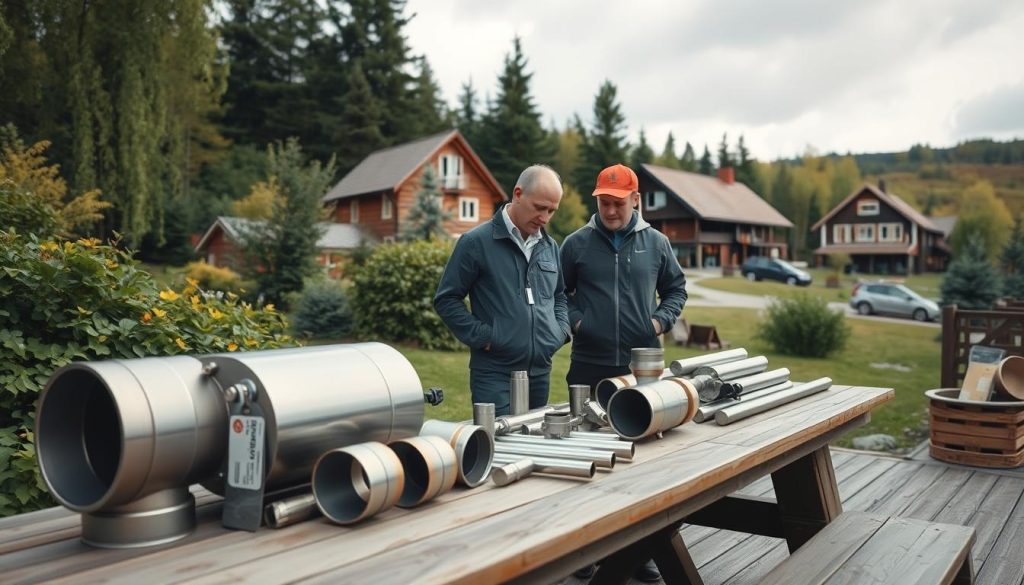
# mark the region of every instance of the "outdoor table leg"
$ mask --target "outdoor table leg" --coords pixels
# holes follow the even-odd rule
[[[676,522],[624,548],[604,559],[590,583],[596,585],[604,585],[624,583],[630,580],[633,570],[648,559],[653,557],[662,575],[664,582],[685,585],[703,585],[703,582],[679,532],[681,522]]]
[[[826,525],[841,514],[842,508],[829,448],[825,445],[809,454],[779,469],[771,474],[782,524],[782,531],[787,541],[790,553],[798,549]]]

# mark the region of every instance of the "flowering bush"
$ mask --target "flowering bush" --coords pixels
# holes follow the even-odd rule
[[[270,305],[255,309],[232,293],[221,295],[206,294],[191,278],[182,290],[162,289],[147,272],[140,270],[127,252],[93,239],[61,241],[21,235],[11,232],[0,232],[0,516],[35,509],[52,503],[36,468],[33,431],[34,403],[54,370],[73,361],[207,353],[272,348],[291,344],[285,318]]]

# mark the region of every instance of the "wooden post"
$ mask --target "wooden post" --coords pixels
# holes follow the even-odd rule
[[[790,552],[795,551],[843,511],[829,449],[827,445],[772,473],[772,478],[782,522],[782,530],[786,537]]]
[[[940,374],[940,388],[952,388],[959,387],[957,381],[956,344],[957,333],[956,328],[956,321],[957,305],[945,305],[942,309],[942,332]]]
[[[628,582],[634,570],[649,559],[654,558],[665,583],[685,585],[703,585],[703,582],[679,532],[681,522],[674,522],[668,526],[620,550],[604,559],[590,582],[593,585],[602,585]]]

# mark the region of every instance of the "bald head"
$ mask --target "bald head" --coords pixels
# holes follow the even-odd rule
[[[557,209],[562,195],[562,187],[559,175],[549,166],[537,164],[526,168],[521,174],[514,188],[512,201],[508,208],[509,217],[524,236],[535,234],[546,224]]]
[[[561,181],[559,175],[549,166],[540,164],[536,164],[528,167],[522,171],[515,185],[515,189],[520,189],[524,195],[530,195],[540,189],[556,189],[561,196]]]

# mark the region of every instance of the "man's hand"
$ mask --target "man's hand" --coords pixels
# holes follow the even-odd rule
[[[656,335],[660,335],[662,332],[662,327],[660,321],[657,320],[652,318],[651,321],[654,327],[655,333]]]

